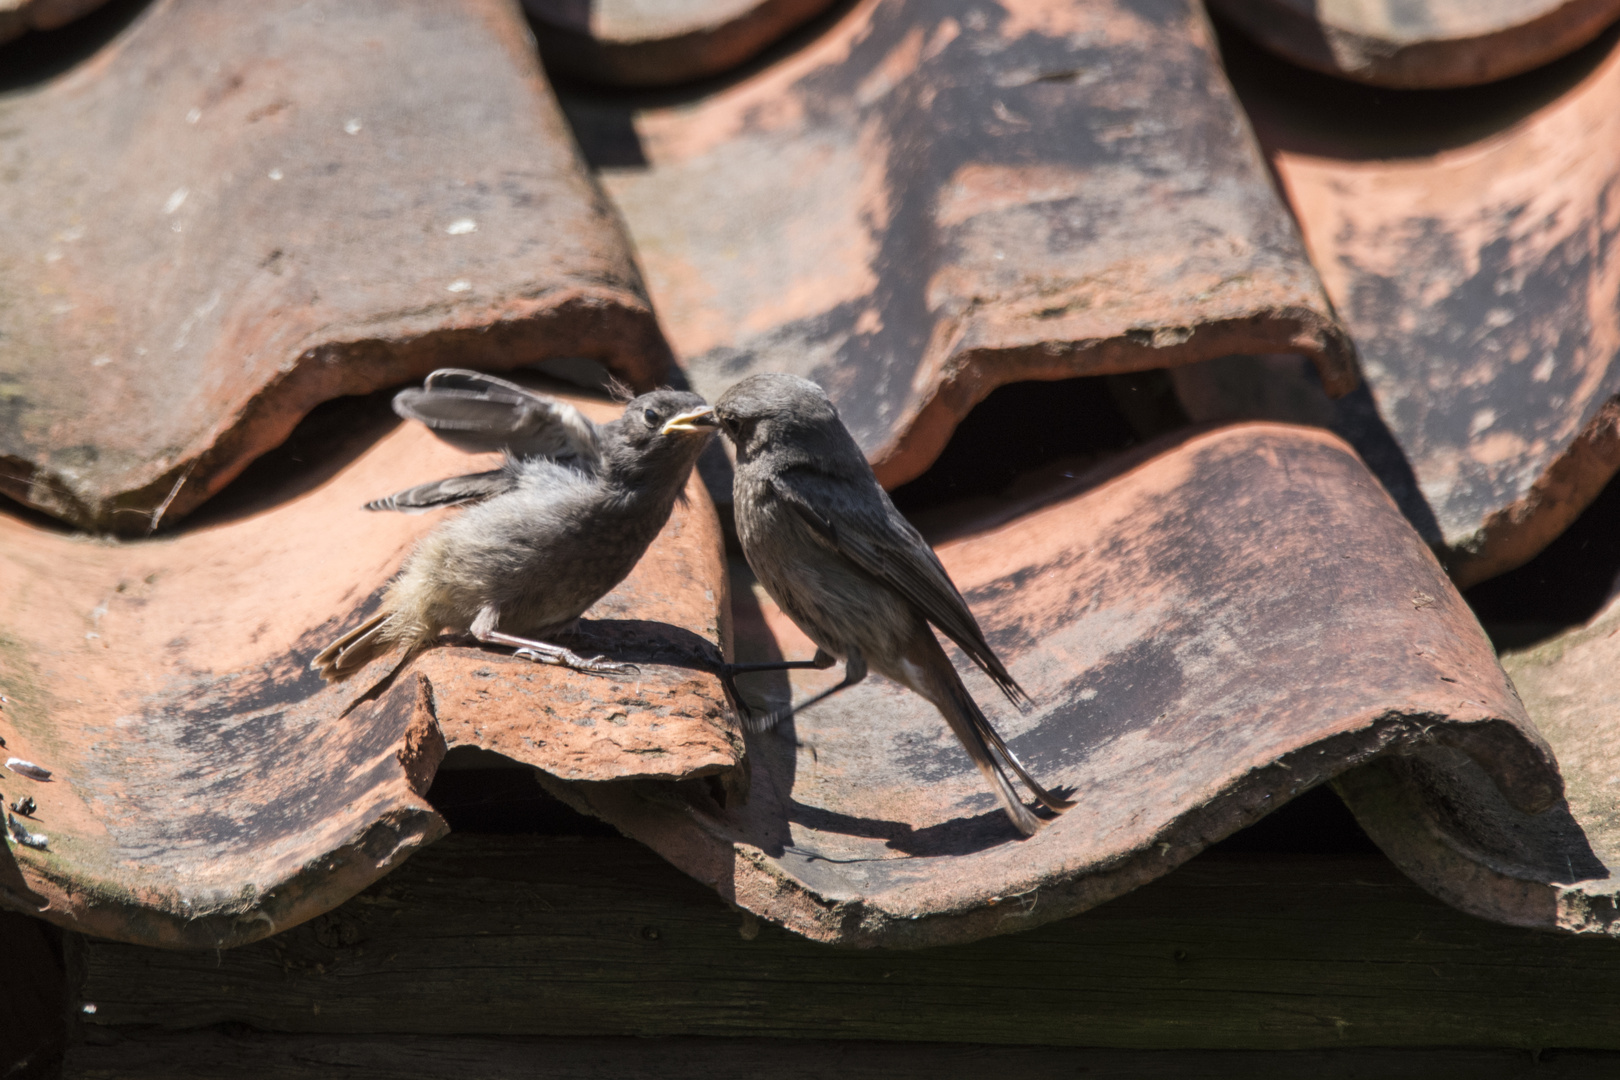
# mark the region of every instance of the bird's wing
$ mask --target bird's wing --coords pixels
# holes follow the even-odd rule
[[[487,472],[465,475],[418,485],[384,498],[380,498],[365,504],[364,509],[375,511],[385,510],[409,513],[422,513],[428,510],[479,501],[506,492],[516,486],[518,479],[514,471],[504,468]]]
[[[420,388],[403,389],[393,398],[393,408],[401,417],[419,421],[454,444],[469,450],[506,450],[518,457],[545,457],[560,461],[572,460],[592,472],[600,463],[600,439],[598,427],[574,406],[500,378],[471,370],[447,368],[434,371]]]
[[[863,492],[864,485],[807,468],[790,468],[774,474],[771,481],[774,492],[837,551],[901,595],[972,658],[1016,705],[1030,700],[988,644],[973,614],[929,545],[878,489]]]

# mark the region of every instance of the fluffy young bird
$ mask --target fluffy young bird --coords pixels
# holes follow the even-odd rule
[[[548,641],[627,576],[665,523],[716,423],[709,405],[696,394],[664,389],[632,399],[617,420],[599,426],[566,403],[481,373],[444,368],[430,376],[422,389],[402,391],[395,399],[396,410],[473,449],[507,448],[508,459],[501,469],[424,484],[367,504],[367,509],[418,512],[440,506],[473,504],[420,541],[386,592],[379,612],[317,654],[311,665],[327,680],[342,679],[392,649],[416,650],[445,630],[467,632],[481,642],[517,646],[517,656],[598,674],[634,672],[633,666],[582,657]]]
[[[1020,799],[1003,767],[1015,772],[1039,802],[1057,813],[1072,806],[1035,782],[976,705],[930,628],[930,623],[958,644],[996,683],[1013,703],[1023,706],[1029,700],[986,641],[972,613],[927,542],[894,507],[824,391],[812,381],[781,374],[755,374],[733,385],[715,404],[715,416],[737,449],[733,499],[737,531],[746,559],[771,598],[819,647],[814,661],[729,666],[724,674],[797,667],[829,668],[837,657],[846,665],[840,685],[754,725],[763,729],[830,695],[861,681],[870,668],[908,687],[936,706],[988,782],[1013,825],[1026,836],[1036,832],[1040,821]]]

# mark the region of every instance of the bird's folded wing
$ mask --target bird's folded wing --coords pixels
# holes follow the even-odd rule
[[[546,457],[561,461],[572,460],[593,471],[601,458],[598,427],[574,406],[500,378],[471,370],[446,368],[433,372],[420,388],[403,389],[394,397],[393,408],[400,416],[420,422],[455,444],[474,450],[506,450],[518,457]]]
[[[487,472],[464,475],[418,485],[383,498],[366,503],[364,509],[373,511],[384,510],[419,513],[435,508],[459,505],[488,498],[509,491],[517,484],[517,474],[509,469],[503,468]]]
[[[845,480],[806,468],[786,469],[772,477],[773,491],[838,551],[862,569],[894,589],[961,648],[986,672],[1015,704],[1028,698],[990,647],[966,603],[927,542],[886,500],[869,496]],[[838,506],[838,521],[834,522],[821,508]]]

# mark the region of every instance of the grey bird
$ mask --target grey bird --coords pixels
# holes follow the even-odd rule
[[[469,507],[422,539],[388,587],[379,612],[320,651],[311,664],[327,680],[341,680],[392,649],[404,649],[406,657],[445,631],[464,632],[483,643],[515,646],[517,656],[597,674],[633,674],[634,666],[580,656],[550,641],[628,575],[668,519],[696,460],[716,428],[711,407],[697,394],[665,389],[633,398],[616,420],[599,426],[566,403],[493,376],[457,369],[441,369],[420,388],[400,392],[394,408],[469,449],[507,449],[507,460],[500,469],[427,483],[367,504],[366,509],[417,512],[458,504]]]
[[[1039,786],[1009,749],[968,692],[930,627],[936,627],[965,651],[1016,706],[1025,707],[1029,699],[987,643],[979,625],[930,546],[892,504],[825,392],[812,381],[768,372],[743,379],[718,398],[713,412],[737,450],[733,498],[738,537],[748,564],[771,597],[819,648],[813,661],[729,665],[722,672],[735,701],[742,701],[730,679],[740,673],[788,668],[825,668],[842,659],[845,677],[836,687],[749,724],[763,730],[877,671],[931,701],[986,779],[1015,828],[1029,836],[1041,823],[1007,779],[1006,768],[1017,774],[1039,803],[1058,813],[1073,805]]]

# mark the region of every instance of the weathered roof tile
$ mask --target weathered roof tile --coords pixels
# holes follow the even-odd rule
[[[1,98],[0,175],[8,179],[0,213],[0,490],[84,527],[140,535],[161,520],[174,521],[219,490],[252,458],[279,443],[315,403],[409,380],[447,363],[504,369],[554,356],[592,356],[636,386],[663,379],[667,354],[611,209],[581,165],[516,9],[498,0],[218,4],[197,0],[154,4],[109,45],[70,73]]]
[[[1558,800],[1560,777],[1473,617],[1434,559],[1348,446],[1313,429],[1255,423],[1195,435],[1114,468],[1124,470],[1050,504],[1010,506],[999,516],[962,524],[972,534],[941,544],[939,554],[1037,709],[1019,717],[964,660],[964,677],[1016,753],[1041,782],[1071,794],[1078,805],[1021,843],[933,707],[877,676],[750,742],[751,797],[721,807],[695,790],[681,806],[626,785],[546,783],[566,799],[643,841],[732,901],[815,939],[867,945],[921,945],[1008,932],[1084,910],[1162,874],[1301,791],[1380,754],[1439,744],[1472,756],[1515,805],[1537,812]],[[812,648],[764,604],[780,653],[797,659]],[[839,672],[794,678],[798,698]]]
[[[1203,12],[1187,0],[1079,5],[1047,0],[1004,5],[868,1],[809,46],[758,74],[695,101],[646,108],[569,92],[564,105],[629,226],[666,330],[700,391],[711,397],[750,370],[789,370],[825,384],[884,483],[893,486],[923,472],[973,405],[1002,383],[1167,366],[1243,350],[1307,352],[1318,360],[1328,387],[1342,393],[1356,382],[1352,356],[1214,54]]]
[[[632,576],[588,612],[580,648],[604,650],[642,665],[634,679],[596,678],[461,645],[431,647],[381,685],[397,657],[383,658],[345,683],[325,684],[308,666],[315,652],[365,613],[410,546],[438,517],[363,512],[362,502],[425,478],[468,471],[468,456],[405,424],[301,494],[262,492],[273,507],[153,542],[101,543],[0,517],[0,730],[9,753],[50,768],[49,783],[0,771],[0,791],[35,796],[37,830],[50,837],[47,850],[0,853],[0,883],[9,903],[79,930],[148,944],[220,947],[264,936],[335,906],[443,831],[444,824],[422,797],[445,750],[470,744],[573,779],[683,779],[731,771],[743,752],[718,680],[707,672],[722,642],[726,588],[719,522],[697,480]],[[611,404],[574,401],[600,419],[615,413]]]

